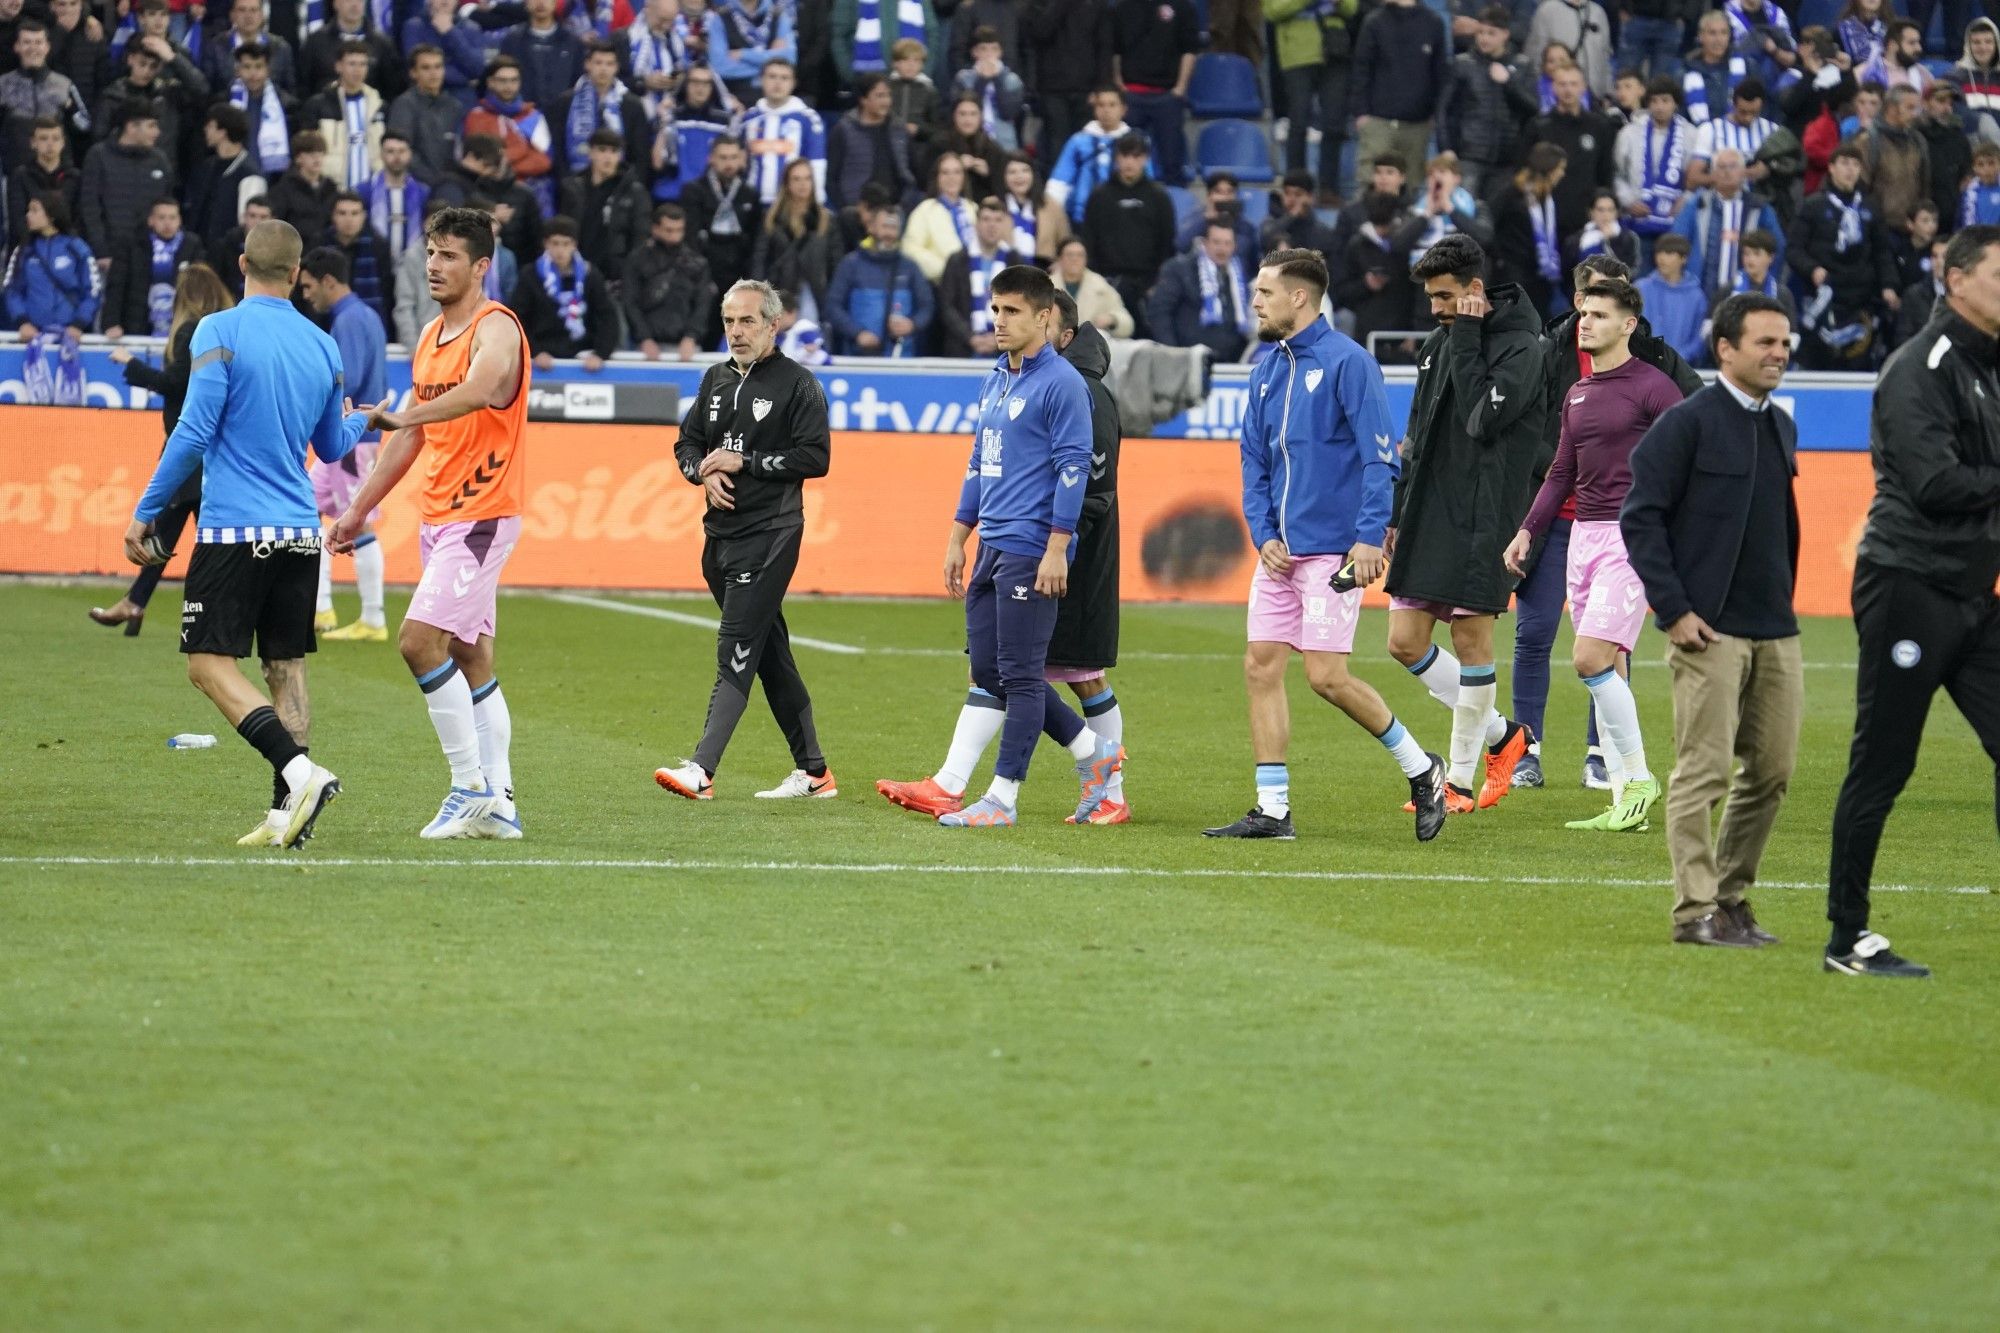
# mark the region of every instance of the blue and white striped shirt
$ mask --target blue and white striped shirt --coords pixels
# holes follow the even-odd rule
[[[1740,124],[1731,115],[1705,121],[1698,128],[1690,158],[1707,162],[1712,161],[1716,153],[1728,149],[1734,149],[1742,154],[1746,166],[1753,161],[1762,144],[1778,127],[1773,121],[1760,117],[1747,126]]]

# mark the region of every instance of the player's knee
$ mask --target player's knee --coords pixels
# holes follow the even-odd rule
[[[1411,666],[1420,660],[1430,647],[1429,635],[1420,637],[1413,632],[1392,629],[1387,644],[1391,656],[1405,667]]]
[[[415,672],[429,671],[442,663],[442,657],[449,654],[441,654],[433,632],[415,622],[406,620],[398,631],[398,649],[409,668]]]
[[[1336,658],[1328,660],[1327,655],[1316,654],[1308,656],[1306,664],[1306,678],[1310,687],[1323,698],[1336,703],[1349,687],[1352,679],[1343,660]]]
[[[1246,681],[1250,686],[1266,688],[1282,685],[1286,666],[1286,655],[1281,651],[1271,653],[1266,645],[1253,644],[1246,652],[1244,667]]]
[[[1579,642],[1573,651],[1573,665],[1579,677],[1588,678],[1598,676],[1616,667],[1618,656],[1616,648],[1607,644],[1589,645]]]

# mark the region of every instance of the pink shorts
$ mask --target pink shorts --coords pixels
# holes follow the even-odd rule
[[[1390,611],[1411,610],[1425,612],[1434,619],[1448,624],[1457,620],[1495,614],[1461,607],[1453,607],[1441,602],[1416,600],[1391,596]]]
[[[1296,557],[1289,573],[1284,578],[1273,577],[1259,560],[1248,592],[1248,641],[1283,643],[1300,652],[1351,653],[1362,599],[1361,588],[1338,594],[1330,586],[1330,578],[1346,563],[1345,553]]]
[[[424,571],[407,613],[407,619],[442,629],[469,645],[495,632],[497,593],[501,572],[520,535],[522,521],[519,516],[420,527],[420,555]]]
[[[1566,574],[1568,596],[1576,634],[1613,643],[1630,653],[1643,627],[1648,608],[1642,582],[1631,567],[1618,522],[1611,521],[1574,523],[1571,535]]]
[[[1045,670],[1045,681],[1054,684],[1073,684],[1102,679],[1107,675],[1105,669],[1050,667]]]
[[[346,511],[375,462],[378,446],[373,443],[359,445],[345,457],[332,463],[316,462],[310,473],[318,512],[325,517],[337,519]],[[379,521],[380,512],[378,507],[368,515],[367,522],[372,524]]]

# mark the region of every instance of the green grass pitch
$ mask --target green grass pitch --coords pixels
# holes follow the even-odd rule
[[[262,813],[269,773],[239,740],[177,754],[168,734],[224,729],[180,673],[170,587],[136,642],[91,626],[81,614],[106,588],[0,585],[0,1327],[7,1330],[1522,1329],[2000,1328],[2000,928],[1992,766],[1944,699],[1883,849],[1877,926],[1939,974],[1927,984],[1866,983],[1819,972],[1827,830],[1851,721],[1851,630],[1811,623],[1804,755],[1755,900],[1784,945],[1756,954],[1671,948],[1663,838],[1565,832],[1604,799],[1575,787],[1585,697],[1559,653],[1545,755],[1552,782],[1415,845],[1388,757],[1293,679],[1295,844],[1216,845],[1195,835],[1251,801],[1238,608],[1128,608],[1116,686],[1127,716],[1133,826],[1073,830],[1069,766],[1044,748],[1013,831],[945,832],[879,801],[873,779],[925,775],[939,760],[965,681],[950,604],[797,603],[794,632],[865,651],[800,650],[841,798],[776,805],[749,798],[790,768],[774,725],[755,699],[708,805],[669,798],[649,775],[693,745],[713,676],[713,637],[696,625],[533,595],[503,601],[501,674],[513,704],[524,843],[420,843],[447,777],[419,697],[390,645],[330,645],[311,662],[315,752],[347,785],[302,854],[243,853],[232,844]],[[1388,659],[1372,612],[1355,662],[1431,749],[1443,749],[1449,717]],[[1649,628],[1636,677],[1657,764],[1670,761],[1663,638]],[[688,617],[710,609],[694,599],[618,599]]]

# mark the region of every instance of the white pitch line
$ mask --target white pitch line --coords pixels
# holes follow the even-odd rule
[[[559,591],[543,594],[550,600],[653,618],[712,631],[718,627],[715,619],[656,606]],[[844,655],[866,655],[929,658],[962,658],[963,649],[933,647],[915,648],[887,646],[865,647],[793,635],[791,643]],[[1121,660],[1169,662],[1209,661],[1241,661],[1241,652],[1184,653],[1141,651],[1120,651]],[[1854,662],[1803,662],[1804,669],[1853,671]],[[1664,668],[1668,663],[1647,657],[1630,664],[1639,668]]]
[[[1667,880],[1427,873],[1350,871],[1216,869],[1113,866],[934,865],[910,863],[859,863],[692,859],[634,859],[345,857],[320,859],[303,856],[181,857],[0,856],[0,865],[48,867],[213,867],[463,869],[581,869],[883,874],[958,876],[998,875],[1084,878],[1203,879],[1322,882],[1399,881],[1408,883],[1558,887],[1607,887],[1658,890],[1672,887]],[[1873,891],[1990,896],[1994,890],[1985,886],[1876,884]],[[1759,881],[1758,888],[1825,891],[1822,881]]]

